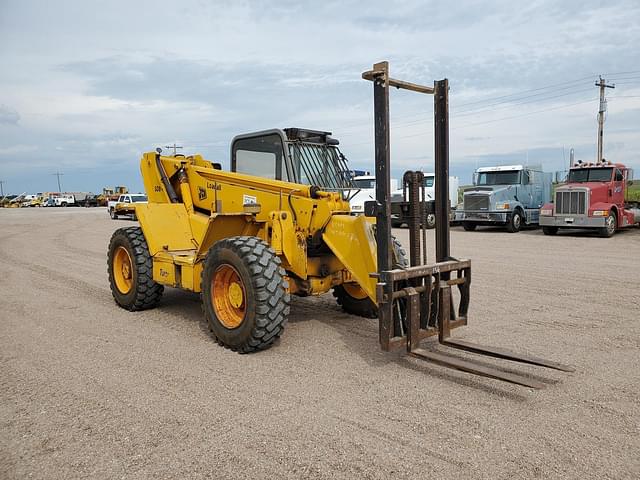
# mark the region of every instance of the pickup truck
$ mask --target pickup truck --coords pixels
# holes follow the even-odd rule
[[[47,201],[42,203],[42,206],[53,207],[59,207],[76,206],[76,201],[74,195],[60,195],[62,196],[50,197],[46,200]]]
[[[135,210],[135,203],[147,203],[147,196],[144,194],[121,194],[117,200],[109,201],[107,207],[109,214],[112,219],[118,219],[119,215],[129,215],[134,219],[136,219]]]

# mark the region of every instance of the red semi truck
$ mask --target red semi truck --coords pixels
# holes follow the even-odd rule
[[[554,203],[544,204],[540,211],[540,224],[545,235],[555,235],[559,228],[588,228],[597,229],[602,237],[611,237],[616,230],[640,224],[640,209],[638,203],[626,202],[626,193],[633,177],[633,171],[622,164],[604,161],[596,163],[576,163],[570,169],[566,184],[557,188],[554,194]]]

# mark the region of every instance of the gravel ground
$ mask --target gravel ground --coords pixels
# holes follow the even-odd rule
[[[470,325],[453,333],[456,337],[534,354],[576,366],[575,374],[517,365],[509,367],[546,383],[547,389],[536,391],[439,367],[378,350],[376,322],[346,315],[338,309],[331,296],[293,300],[291,320],[279,345],[255,355],[237,355],[214,344],[203,325],[198,295],[168,289],[158,309],[135,314],[119,309],[112,300],[106,276],[106,251],[111,232],[132,222],[110,220],[103,209],[0,209],[0,478],[346,478],[551,478],[636,479],[640,477],[640,430],[638,409],[640,388],[640,228],[622,232],[608,240],[581,233],[544,237],[539,229],[510,234],[496,229],[452,230],[452,254],[472,259],[473,277]],[[396,230],[401,241],[407,242],[407,230]]]

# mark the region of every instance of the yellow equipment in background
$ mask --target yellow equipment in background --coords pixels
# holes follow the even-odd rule
[[[200,156],[164,156],[159,152],[144,153],[140,163],[148,204],[135,205],[140,227],[119,228],[113,235],[109,249],[109,277],[114,298],[119,305],[132,311],[155,307],[166,285],[201,293],[205,314],[211,330],[220,344],[243,353],[267,348],[281,335],[289,313],[290,294],[304,296],[321,294],[333,289],[338,302],[348,312],[368,317],[376,317],[376,279],[369,274],[377,271],[374,219],[352,215],[344,191],[350,188],[346,162],[329,133],[296,129],[274,130],[236,137],[232,151],[232,172],[226,172]],[[399,265],[406,263],[402,251],[397,247],[395,254]],[[253,171],[264,176],[253,176],[242,172]]]

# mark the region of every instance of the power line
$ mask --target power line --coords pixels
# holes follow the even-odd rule
[[[551,100],[553,99],[586,92],[590,92],[591,88],[588,89],[578,90],[545,97],[534,100],[523,101],[518,103],[513,103],[502,106],[493,105],[494,109],[490,104],[486,108],[469,111],[465,111],[462,113],[457,113],[453,110],[451,117],[453,119],[477,115],[483,113],[500,109],[507,109],[528,104]],[[427,118],[423,119],[407,122],[401,122],[395,123],[395,126],[406,127],[423,124],[425,125],[429,125],[433,123],[431,118]],[[346,136],[354,135],[347,133]],[[345,134],[341,131],[341,136]],[[478,123],[482,124],[483,122]]]
[[[616,85],[635,85],[640,86],[640,83],[637,81],[616,81]]]
[[[498,99],[502,99],[520,95],[526,93],[534,92],[548,89],[570,84],[576,84],[581,82],[585,80],[592,79],[595,75],[588,76],[573,80],[552,85],[545,86],[534,89],[526,90],[512,94],[495,97],[493,97],[494,100]],[[482,99],[484,100],[479,100],[465,103],[458,105],[458,107],[470,105],[484,102],[487,99]],[[570,88],[569,86],[564,88]]]
[[[562,87],[553,92],[543,92],[516,98],[505,99],[478,107],[459,110],[455,106],[451,108],[452,118],[464,116],[472,116],[492,110],[514,108],[514,107],[528,104],[542,102],[562,97],[592,91],[588,89],[575,90],[568,92],[556,94],[559,89],[559,91],[576,88],[578,81],[564,82],[564,84],[570,83],[574,84]],[[394,124],[398,126],[411,126],[430,121],[429,116],[405,122],[399,122]],[[353,128],[340,129],[341,135],[348,134],[352,131],[364,128],[365,124],[353,124]],[[394,117],[397,118],[404,118],[424,116],[429,114],[425,112],[420,113]],[[488,101],[482,99],[481,101],[462,104],[459,106],[474,104]],[[510,96],[520,95],[528,91],[524,91]],[[506,97],[507,96],[495,97],[496,99]],[[539,90],[546,87],[539,88],[530,91]]]
[[[506,117],[479,122],[451,127],[452,130],[474,126],[477,126],[492,123],[523,117],[560,109],[568,108],[574,106],[591,102],[596,99],[592,98],[591,99],[570,104],[553,107],[523,114]],[[425,135],[422,132],[421,133],[399,136],[398,139],[410,138]],[[353,144],[349,144],[352,145],[370,144],[370,141]]]
[[[492,112],[499,109],[506,109],[538,102],[541,101],[545,101],[576,94],[591,91],[591,88],[577,91],[569,92],[539,99],[534,101],[528,101],[516,103],[511,104],[502,106],[493,106],[489,105],[484,109],[479,109],[471,111],[466,111],[462,113],[458,113],[452,112],[451,118],[456,118],[472,116],[477,115],[483,113]],[[408,126],[412,124],[404,124],[404,126]],[[415,125],[422,122],[416,122]]]
[[[456,105],[455,108],[463,107],[488,102],[486,101],[501,100],[503,101],[493,103],[492,105],[495,105],[503,103],[508,103],[533,96],[545,95],[552,92],[540,93],[526,97],[519,98],[511,98],[521,96],[521,95],[533,92],[539,92],[542,90],[559,87],[563,87],[553,91],[564,90],[569,88],[573,88],[577,86],[585,80],[593,79],[596,75],[587,76],[568,81],[540,87],[533,89],[524,90],[515,93],[493,97],[486,98],[479,100],[464,103]],[[395,116],[395,118],[407,118],[420,116],[425,114],[423,112],[399,116]],[[360,121],[356,123],[350,123],[343,125],[348,132],[349,127],[359,127],[363,125]],[[479,107],[484,108],[485,106]]]
[[[640,74],[640,70],[635,70],[637,71],[618,72],[611,73],[611,72],[602,74],[605,76],[607,76],[611,77],[617,75],[636,74]]]

